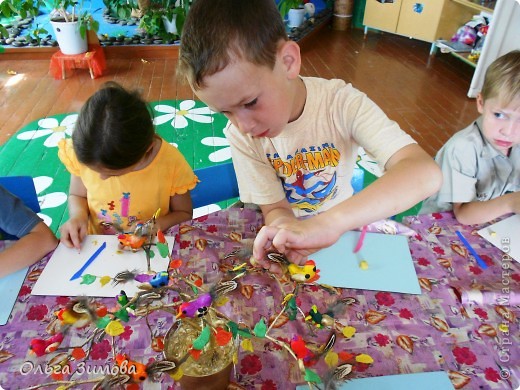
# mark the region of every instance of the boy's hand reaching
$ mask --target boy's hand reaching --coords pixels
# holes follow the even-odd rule
[[[253,248],[253,257],[263,268],[278,270],[279,266],[278,267],[266,258],[266,253],[274,248],[276,251],[284,254],[290,262],[303,266],[309,255],[336,242],[339,237],[339,232],[323,226],[314,217],[304,220],[295,220],[289,223],[284,223],[277,226],[264,226],[258,234],[255,240]]]
[[[65,224],[60,227],[60,235],[61,233],[60,241],[66,246],[70,248],[75,248],[79,250],[81,249],[81,245],[87,234],[88,220],[81,218],[70,218]]]

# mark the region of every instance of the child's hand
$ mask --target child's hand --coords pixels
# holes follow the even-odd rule
[[[284,267],[280,264],[276,262],[274,262],[270,260],[265,256],[264,257],[257,260],[254,256],[251,256],[250,261],[251,265],[255,266],[256,267],[260,267],[267,271],[271,273],[279,276],[283,275],[285,271]]]
[[[265,257],[267,252],[274,247],[277,251],[284,254],[289,261],[298,265],[303,265],[309,255],[336,242],[341,233],[336,229],[320,223],[318,217],[314,217],[304,220],[296,220],[290,223],[284,223],[277,226],[264,226],[258,234],[255,240],[253,250],[253,256],[262,266],[268,261]],[[269,270],[273,265],[269,265]]]
[[[88,221],[84,219],[78,218],[70,218],[65,224],[60,227],[60,232],[61,236],[60,241],[66,246],[70,248],[75,248],[79,251],[81,248],[81,244],[86,236],[87,235]]]
[[[292,230],[289,226],[285,228],[273,226],[264,226],[259,232],[255,240],[253,248],[253,257],[258,265],[275,273],[280,273],[280,267],[276,264],[267,259],[267,253],[273,249],[285,255],[289,261],[299,265],[305,262],[308,254],[312,253],[311,251],[301,250],[297,250],[298,245],[303,246],[305,241],[305,233],[296,230]]]

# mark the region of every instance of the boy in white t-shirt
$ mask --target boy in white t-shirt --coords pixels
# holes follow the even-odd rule
[[[262,0],[199,0],[192,5],[184,26],[180,49],[178,72],[187,78],[195,94],[213,110],[225,114],[232,124],[225,130],[230,143],[242,202],[259,204],[265,218],[265,224],[254,243],[254,258],[267,268],[271,265],[264,259],[266,251],[274,247],[296,263],[302,263],[310,253],[334,243],[343,233],[407,209],[437,190],[441,182],[440,171],[432,159],[364,94],[342,81],[299,77],[301,60],[298,43],[288,40],[284,25],[274,2]],[[386,170],[386,174],[369,187],[354,196],[350,183],[359,146],[364,147]]]

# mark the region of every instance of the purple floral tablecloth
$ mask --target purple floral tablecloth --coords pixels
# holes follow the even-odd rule
[[[484,288],[520,290],[520,265],[476,234],[477,228],[460,226],[450,212],[409,218],[406,222],[416,233],[408,240],[423,295],[344,289],[325,289],[315,285],[303,286],[297,296],[297,303],[303,313],[308,313],[314,304],[322,313],[343,298],[353,298],[354,303],[333,317],[338,325],[356,330],[346,337],[340,334],[333,348],[341,359],[365,353],[373,358],[373,363],[355,363],[351,378],[443,370],[447,372],[456,388],[473,389],[516,389],[520,386],[519,307],[510,305],[506,300],[501,306],[463,306],[454,289]],[[56,313],[72,298],[31,296],[31,289],[46,263],[44,259],[31,269],[20,292],[8,324],[0,328],[0,385],[5,389],[24,388],[53,381],[46,369],[51,358],[65,351],[60,350],[38,358],[28,352],[31,339],[48,337],[47,330],[53,323]],[[184,267],[200,276],[206,284],[213,284],[222,278],[229,269],[247,259],[252,241],[262,224],[262,216],[253,210],[232,208],[202,217],[175,230],[176,242],[172,257],[184,259]],[[147,364],[163,358],[158,345],[175,320],[172,314],[158,311],[149,316],[148,322],[134,318],[123,324],[124,332],[115,338],[108,336],[94,343],[88,358],[71,363],[76,373],[62,378],[83,381],[98,378],[113,365],[113,353],[126,353],[134,360]],[[240,350],[232,381],[235,389],[290,389],[303,382],[296,361],[277,345],[266,339],[252,339],[252,350]],[[240,278],[238,289],[230,294],[219,309],[242,326],[251,327],[263,318],[269,323],[280,311],[283,297],[291,291],[291,284],[286,281],[278,282],[267,274],[253,273]],[[272,337],[287,341],[299,334],[309,344],[322,346],[332,333],[330,328],[316,328],[299,314],[293,322],[282,316],[278,326],[269,332]],[[80,346],[92,333],[91,327],[69,331],[60,347]],[[153,382],[150,378],[134,387],[164,389],[177,387],[172,378],[164,373]],[[462,245],[454,233],[459,229],[489,266],[484,271]],[[330,369],[324,359],[320,359],[311,367],[324,378]],[[116,306],[115,299],[98,299],[109,308]],[[93,384],[86,383],[75,388],[92,388]]]

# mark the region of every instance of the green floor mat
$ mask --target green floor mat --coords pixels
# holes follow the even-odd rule
[[[59,226],[68,219],[66,203],[70,179],[70,175],[60,161],[57,155],[59,140],[70,137],[77,117],[76,113],[57,115],[33,121],[21,129],[0,148],[0,176],[28,175],[33,177],[41,208],[40,215],[54,232],[58,233]],[[149,104],[153,110],[157,133],[168,142],[176,144],[194,169],[229,161],[231,157],[229,145],[223,133],[227,120],[224,115],[211,112],[208,107],[199,102],[188,100],[179,101],[168,100]],[[217,205],[223,209],[237,200],[233,199]]]

